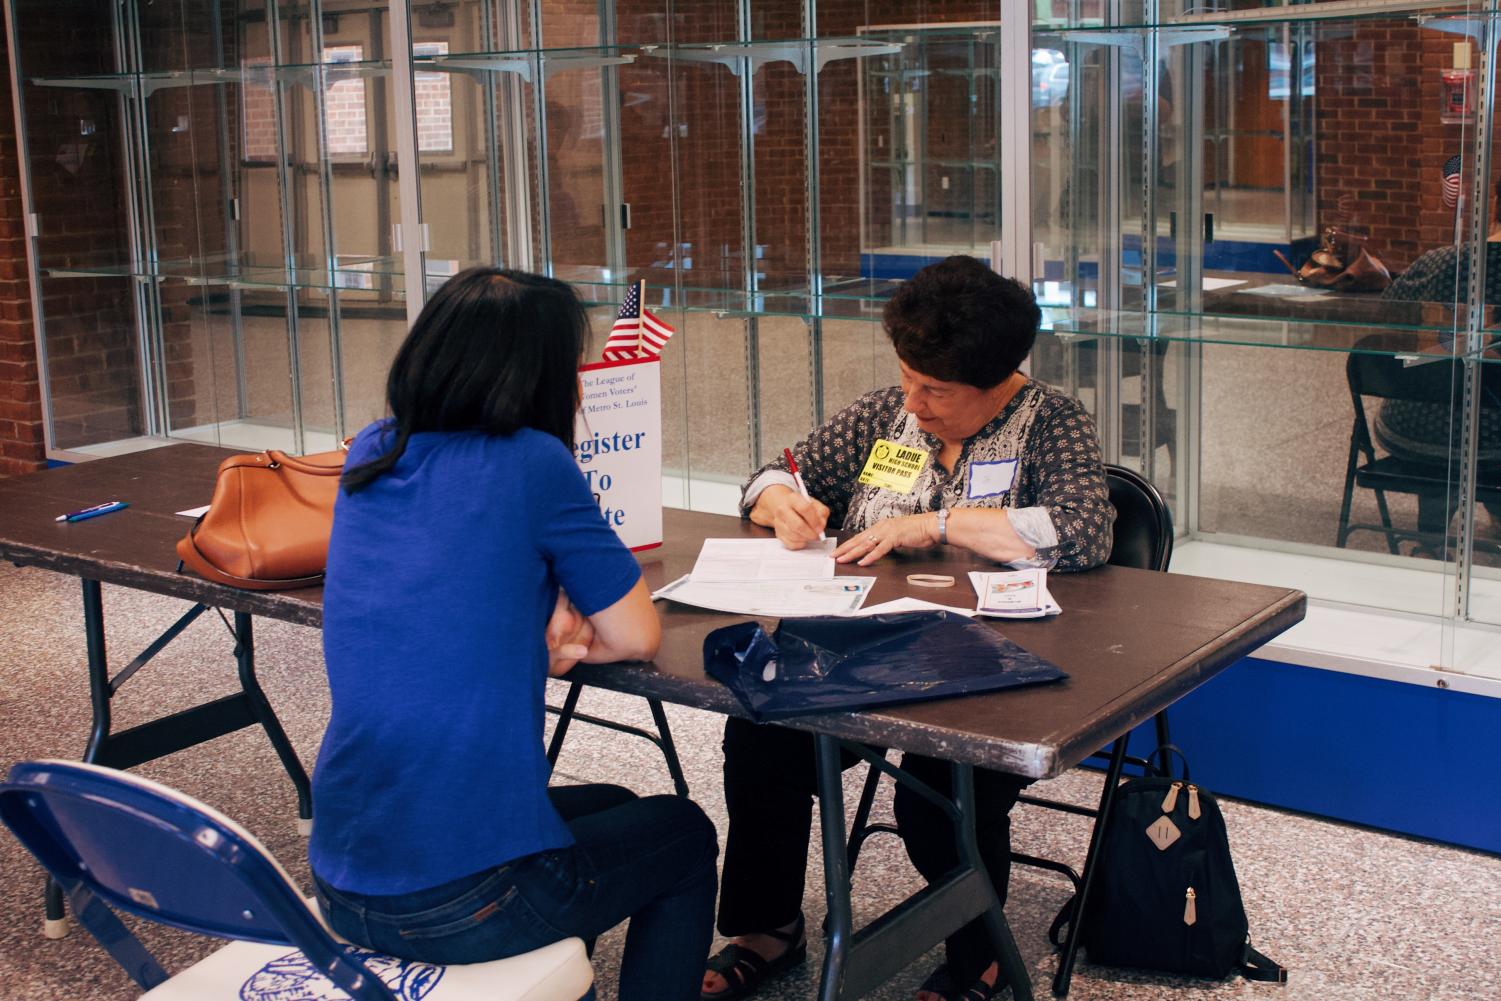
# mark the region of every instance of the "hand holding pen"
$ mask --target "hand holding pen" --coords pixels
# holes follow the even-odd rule
[[[751,522],[766,527],[773,528],[779,541],[788,549],[799,550],[816,540],[824,539],[823,531],[829,515],[829,509],[808,494],[790,450],[784,450],[790,472],[794,479],[797,489],[778,484],[768,487],[763,491],[750,512]]]
[[[57,516],[54,520],[58,522],[76,522],[90,519],[121,510],[129,506],[127,502],[115,500],[106,502],[84,509]]]

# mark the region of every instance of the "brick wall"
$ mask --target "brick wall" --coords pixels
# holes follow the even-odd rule
[[[1320,228],[1335,225],[1370,234],[1371,245],[1391,268],[1401,271],[1423,252],[1453,241],[1454,212],[1443,207],[1439,181],[1442,162],[1455,153],[1469,153],[1474,127],[1442,122],[1442,69],[1452,65],[1455,36],[1423,30],[1406,20],[1350,21],[1348,33],[1319,41],[1316,69],[1318,208]]]
[[[9,74],[0,75],[0,476],[28,472],[43,467],[44,447],[41,396],[28,284],[14,116]],[[0,22],[0,66],[9,56],[4,24]]]

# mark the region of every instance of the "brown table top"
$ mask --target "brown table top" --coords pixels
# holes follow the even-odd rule
[[[1070,678],[1046,685],[861,713],[839,713],[788,721],[787,725],[1041,778],[1057,775],[1299,621],[1304,615],[1306,596],[1295,590],[1104,566],[1088,573],[1051,575],[1050,589],[1065,611],[1053,618],[991,623],[1018,644],[1060,666]],[[229,451],[202,445],[178,444],[0,481],[0,557],[20,563],[301,624],[321,625],[321,587],[282,592],[246,592],[178,573],[173,547],[191,522],[173,512],[208,503],[216,467]],[[580,665],[572,676],[593,685],[726,713],[741,712],[728,690],[702,672],[702,640],[710,630],[747,617],[663,603],[664,643],[654,664],[619,666]],[[840,572],[876,573],[881,577],[867,600],[873,604],[905,595],[960,606],[974,605],[964,572],[990,565],[961,550],[936,550],[888,558],[866,571],[841,567]],[[705,537],[758,536],[766,532],[734,517],[667,510],[665,545],[638,555],[653,590],[690,570]],[[109,500],[128,501],[128,509],[79,523],[55,523],[54,516]],[[908,586],[907,573],[934,571],[955,575],[951,590]]]

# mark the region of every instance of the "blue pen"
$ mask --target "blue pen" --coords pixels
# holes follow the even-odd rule
[[[84,509],[55,517],[56,522],[75,522],[85,520],[117,511],[129,507],[128,503],[121,501],[109,501]]]

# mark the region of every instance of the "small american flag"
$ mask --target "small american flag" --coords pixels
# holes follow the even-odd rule
[[[605,361],[618,361],[659,356],[663,346],[674,333],[674,329],[659,319],[642,305],[644,281],[631,287],[621,307],[602,352]]]
[[[1442,200],[1446,209],[1454,209],[1457,204],[1460,192],[1462,169],[1462,156],[1454,155],[1444,162],[1442,169]]]

